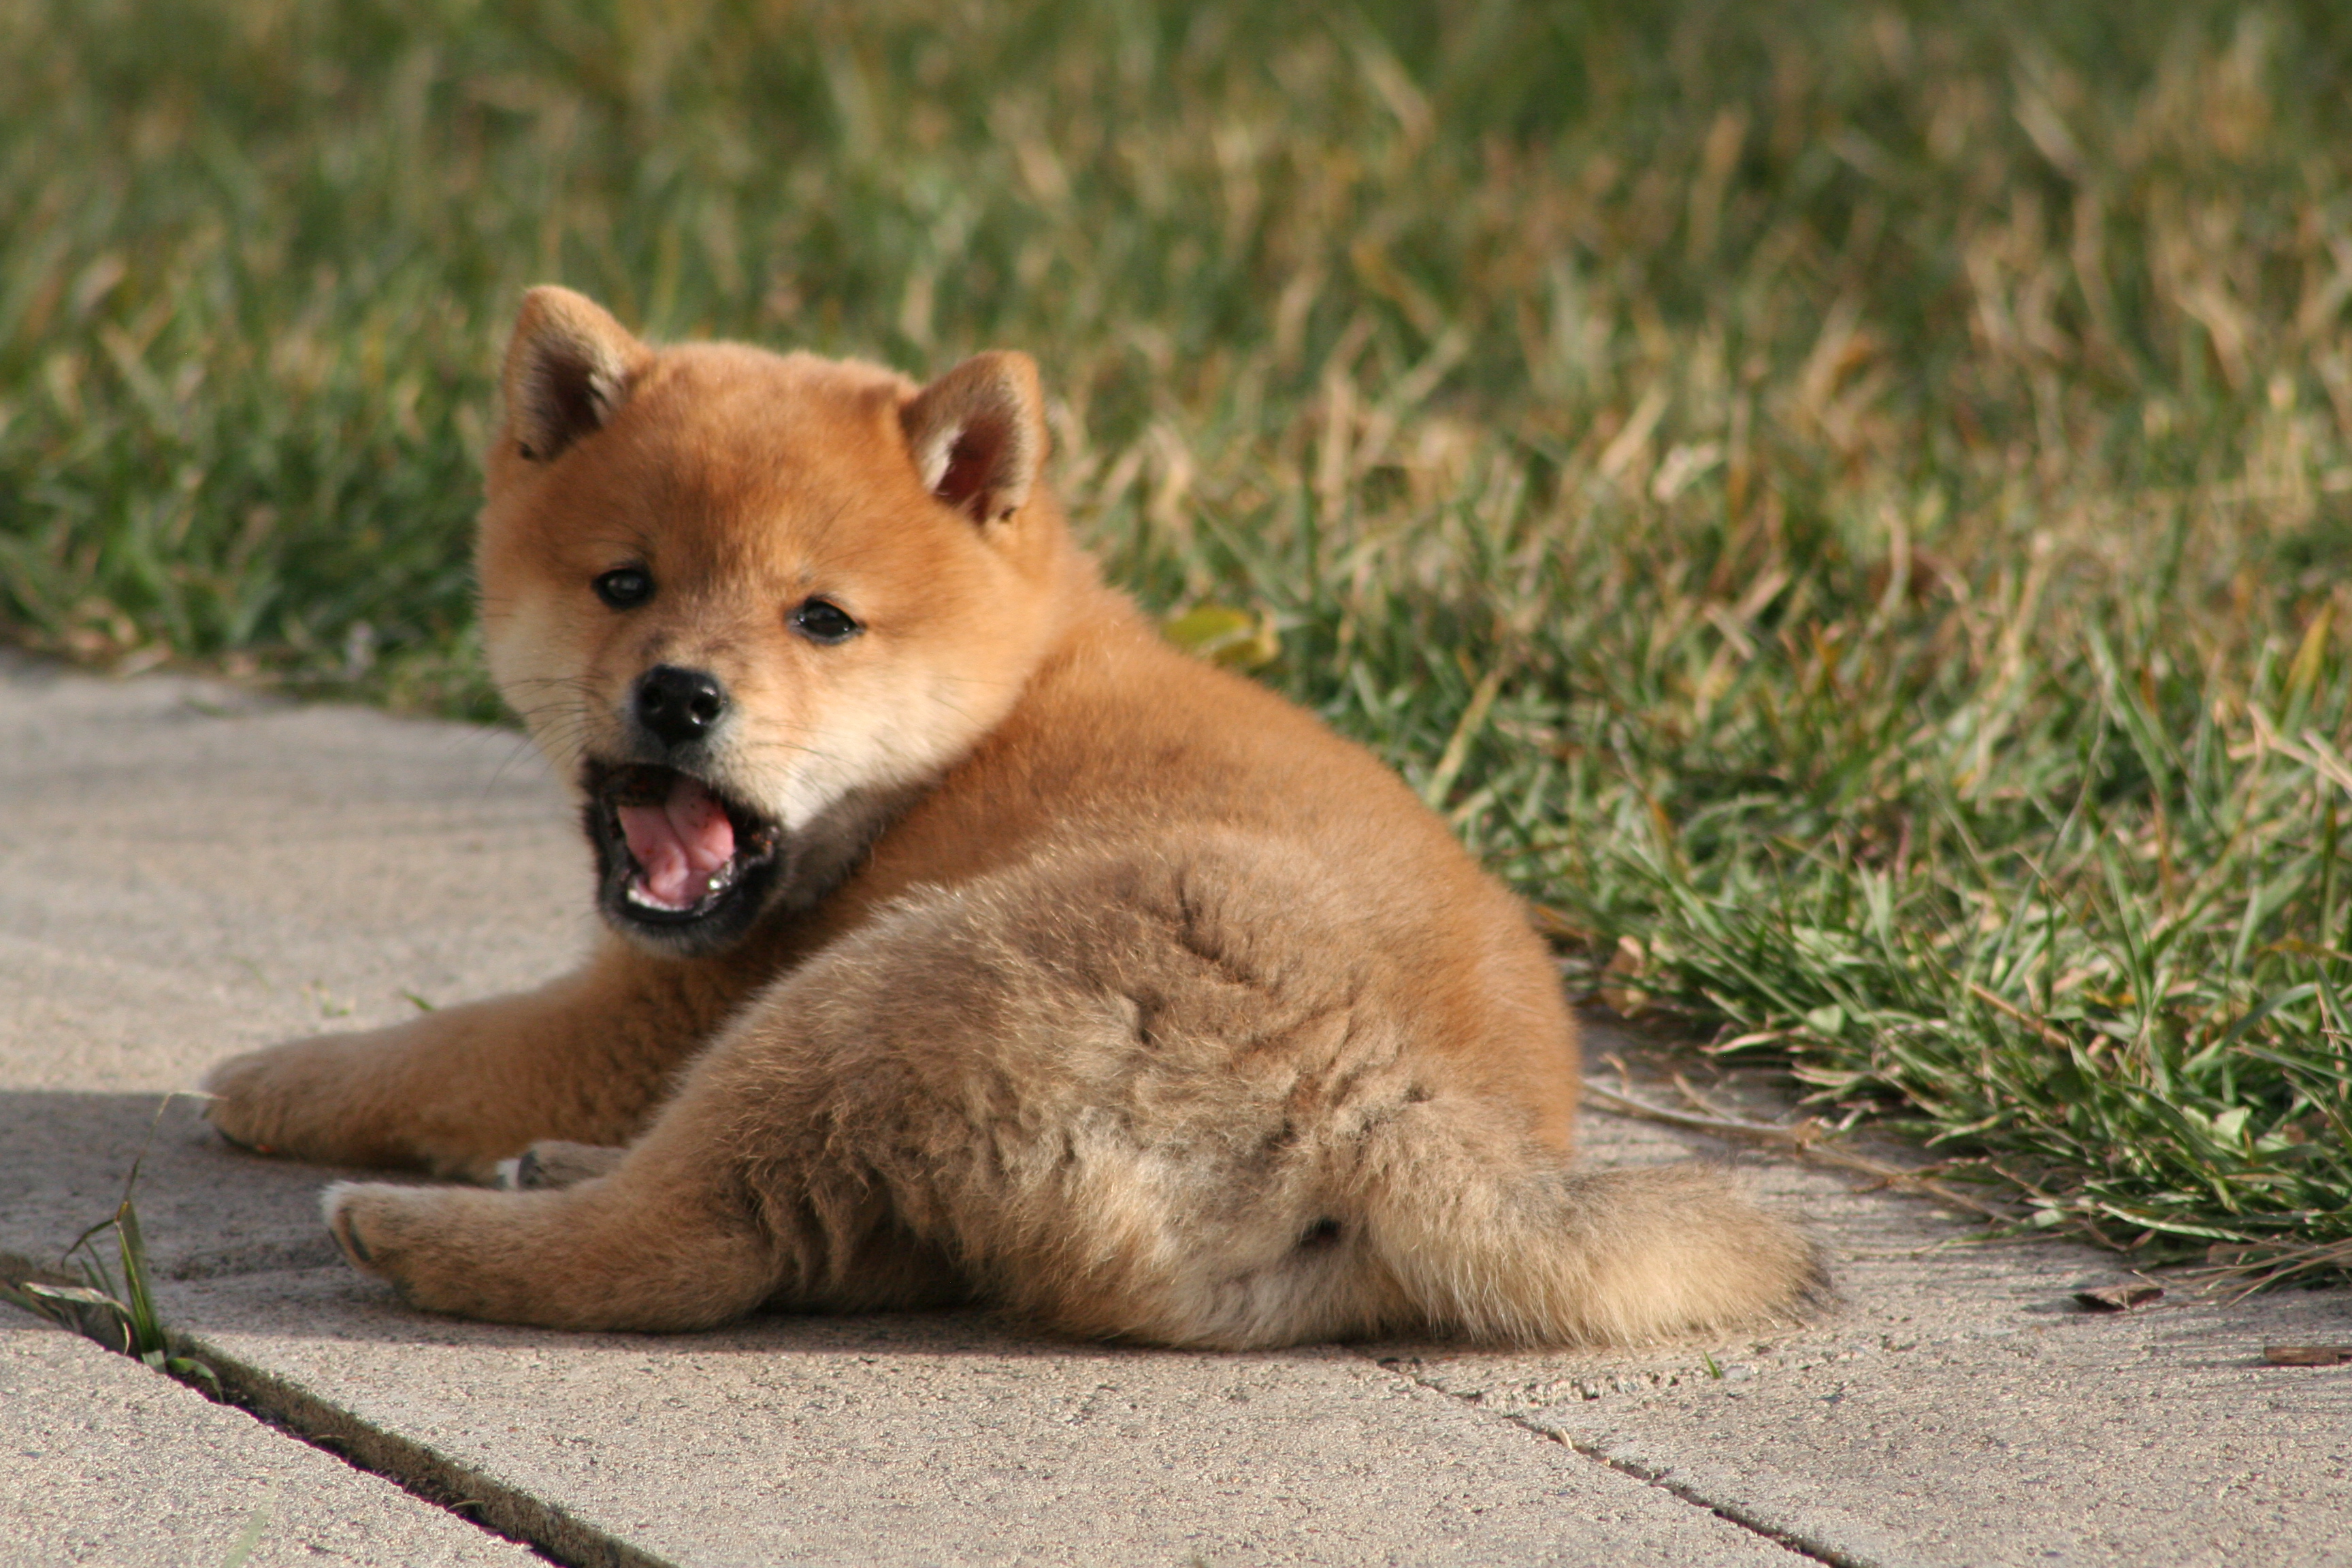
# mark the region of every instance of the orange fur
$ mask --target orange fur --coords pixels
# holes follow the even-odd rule
[[[690,1329],[772,1304],[850,1310],[981,1296],[1074,1333],[1223,1347],[1408,1331],[1528,1342],[1606,1342],[1786,1315],[1823,1288],[1815,1249],[1701,1168],[1589,1173],[1568,1163],[1579,1074],[1574,1034],[1549,958],[1516,903],[1378,761],[1267,690],[1172,650],[1073,544],[1040,471],[1046,444],[1035,370],[1021,355],[981,355],[925,389],[878,368],[716,343],[652,350],[577,294],[540,289],[517,323],[478,544],[486,636],[499,684],[560,770],[577,774],[614,935],[569,979],[374,1034],[296,1042],[222,1064],[212,1116],[231,1139],[291,1154],[490,1180],[504,1162],[517,1191],[337,1186],[329,1220],[355,1261],[430,1309],[557,1326]],[[647,868],[625,811],[661,793],[728,818],[736,857],[681,894]]]

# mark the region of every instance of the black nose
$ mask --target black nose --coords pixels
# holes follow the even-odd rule
[[[710,673],[664,665],[647,671],[638,681],[635,697],[636,717],[646,729],[668,746],[681,746],[703,739],[725,713],[729,702],[724,687]]]

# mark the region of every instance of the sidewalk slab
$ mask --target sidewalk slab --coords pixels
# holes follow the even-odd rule
[[[429,1005],[543,981],[584,951],[593,928],[588,855],[562,791],[520,734],[257,699],[215,683],[168,677],[112,683],[0,653],[0,997],[10,1087],[101,1091],[184,1089],[217,1056],[294,1036],[393,1022]]]
[[[26,1564],[90,1563],[111,1568],[174,1568],[226,1562],[240,1542],[251,1537],[247,1568],[345,1565],[354,1568],[520,1568],[535,1560],[529,1552],[320,1452],[98,1345],[0,1306],[0,1560]]]
[[[1437,1564],[1441,1563],[1779,1565],[1802,1562],[1775,1543],[1565,1447],[1335,1348],[1249,1356],[1178,1353],[1051,1341],[976,1313],[763,1319],[696,1336],[567,1334],[419,1317],[341,1269],[215,1279],[170,1289],[168,1318],[190,1330],[194,1348],[330,1400],[365,1433],[395,1434],[476,1496],[538,1499],[562,1511],[559,1555],[591,1557],[599,1537],[678,1564]]]
[[[707,1336],[559,1335],[426,1318],[335,1263],[313,1206],[327,1173],[237,1154],[206,1136],[188,1102],[155,1108],[222,1055],[269,1039],[413,1016],[412,989],[435,1004],[544,981],[590,940],[582,855],[562,792],[510,734],[270,703],[179,679],[118,683],[0,663],[0,1266],[38,1267],[116,1203],[131,1160],[167,1320],[261,1407],[413,1482],[467,1492],[572,1560],[735,1562],[1324,1562],[2003,1563],[2352,1562],[2345,1515],[2352,1370],[2260,1366],[2263,1342],[2352,1341],[2352,1292],[2286,1292],[2227,1307],[2178,1299],[2116,1319],[2082,1315],[2070,1293],[2127,1277],[2115,1258],[2063,1245],[1981,1243],[1964,1223],[1837,1174],[1729,1152],[1702,1137],[1595,1113],[1582,1130],[1596,1162],[1732,1157],[1768,1201],[1808,1213],[1833,1251],[1844,1304],[1807,1327],[1733,1342],[1609,1354],[1506,1354],[1397,1344],[1234,1358],[1073,1346],[977,1315],[761,1320]]]

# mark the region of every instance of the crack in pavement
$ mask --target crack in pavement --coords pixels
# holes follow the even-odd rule
[[[1520,1415],[1486,1406],[1475,1394],[1466,1394],[1405,1369],[1398,1359],[1360,1350],[1357,1354],[1402,1381],[1444,1394],[1461,1405],[1577,1453],[1613,1471],[1667,1492],[1685,1503],[1702,1509],[1796,1555],[1836,1568],[1871,1568],[1864,1563],[1820,1542],[1759,1519],[1736,1505],[1712,1500],[1689,1484],[1670,1479],[1667,1473],[1608,1455],[1595,1446],[1577,1441],[1561,1432],[1539,1425]]]
[[[276,1436],[314,1449],[357,1471],[373,1475],[466,1525],[518,1545],[566,1568],[670,1568],[675,1566],[583,1524],[563,1510],[531,1499],[416,1444],[387,1432],[229,1355],[194,1334],[163,1326],[171,1356],[194,1359],[211,1371],[217,1384],[156,1366],[109,1342],[91,1325],[66,1323],[39,1313],[25,1315],[85,1339],[159,1377],[189,1387],[216,1405],[240,1412]],[[70,1283],[66,1274],[12,1252],[0,1251],[0,1281],[14,1286]]]
[[[231,1403],[288,1436],[400,1487],[403,1491],[487,1532],[515,1542],[565,1568],[677,1568],[676,1564],[589,1525],[558,1505],[543,1502],[414,1441],[377,1426],[322,1398],[218,1350],[198,1335],[174,1333],[173,1337],[212,1366]]]

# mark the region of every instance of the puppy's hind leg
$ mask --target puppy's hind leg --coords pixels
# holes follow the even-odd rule
[[[389,1281],[406,1302],[422,1309],[485,1320],[571,1329],[693,1330],[724,1322],[754,1310],[773,1291],[779,1278],[777,1249],[751,1201],[730,1190],[722,1173],[651,1138],[606,1173],[565,1185],[509,1191],[346,1183],[328,1188],[323,1205],[330,1227],[355,1267]]]

